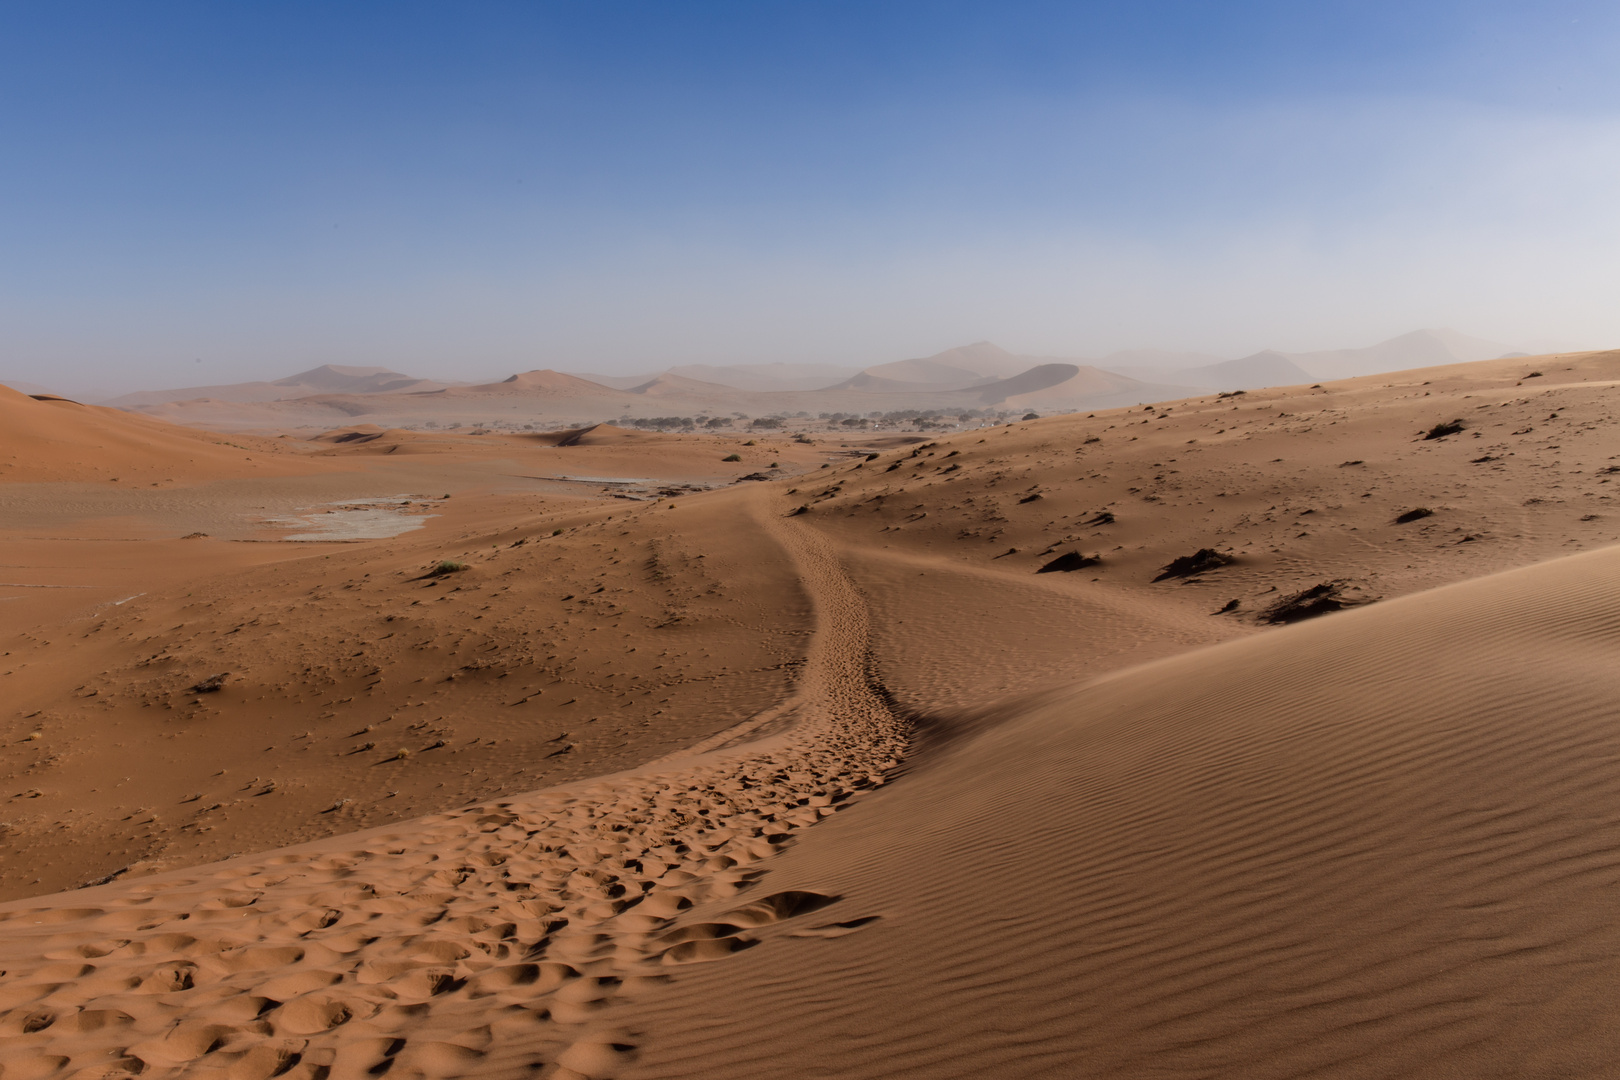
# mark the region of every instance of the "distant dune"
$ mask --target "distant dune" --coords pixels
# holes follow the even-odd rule
[[[1124,350],[1099,360],[1014,354],[990,342],[979,342],[923,357],[853,369],[818,364],[692,365],[644,375],[611,376],[538,369],[485,384],[452,384],[420,379],[383,369],[324,366],[276,381],[127,394],[111,403],[190,426],[235,430],[323,429],[360,417],[390,427],[460,424],[529,424],[574,426],[607,420],[701,415],[786,416],[802,412],[856,414],[1005,407],[1055,411],[1079,411],[1174,399],[1205,390],[1247,390],[1502,356],[1511,350],[1446,330],[1422,330],[1364,349],[1292,354],[1269,350],[1234,360],[1158,350]],[[1066,364],[1091,373],[1033,398],[1006,380],[1045,378],[1029,373]]]
[[[1048,364],[996,386],[1009,392],[997,402],[1016,409],[1074,411],[1166,400],[1185,396],[1192,388],[1142,382],[1093,367],[1064,364]],[[1040,386],[1048,377],[1053,381]]]
[[[154,405],[205,398],[236,403],[268,402],[325,393],[388,393],[438,389],[452,384],[417,378],[379,367],[353,367],[334,365],[323,365],[285,378],[269,382],[255,382],[130,393],[101,402],[106,405],[125,408]]]
[[[1112,354],[1099,365],[1141,379],[1218,390],[1254,389],[1353,377],[1425,367],[1498,358],[1514,353],[1509,347],[1472,338],[1449,329],[1418,330],[1366,348],[1298,353],[1267,350],[1234,360],[1189,364],[1175,363],[1175,354],[1156,354],[1149,350]]]
[[[1450,329],[1424,329],[1400,336],[1367,348],[1338,350],[1290,354],[1289,358],[1319,379],[1338,379],[1461,362],[1471,362],[1497,358],[1514,351],[1508,346],[1469,337]]]
[[[858,369],[840,365],[807,363],[774,363],[726,366],[697,364],[672,367],[667,373],[710,383],[717,383],[738,389],[758,391],[793,391],[818,390],[837,383],[858,373]]]
[[[1007,355],[987,344],[970,352],[989,371],[1014,370],[1008,378],[948,367],[930,359],[880,366],[820,390],[751,391],[668,373],[623,386],[629,380],[609,380],[613,385],[546,369],[520,373],[499,382],[403,392],[325,393],[253,404],[196,399],[140,407],[142,411],[180,424],[251,430],[334,426],[356,418],[387,427],[415,427],[427,424],[531,423],[578,426],[607,419],[676,416],[785,416],[800,412],[856,414],[1012,408],[1078,409],[1155,400],[1181,394],[1186,388],[1138,383],[1126,377],[1096,372],[1075,380],[1075,365],[1004,360]],[[876,374],[886,368],[907,378],[895,379]],[[1039,391],[1064,385],[1041,397]]]
[[[54,390],[49,387],[39,384],[24,380],[0,377],[0,384],[25,395],[37,395],[58,396]]]
[[[1284,354],[1271,350],[1266,350],[1248,357],[1177,371],[1172,378],[1181,384],[1222,390],[1255,389],[1274,386],[1300,385],[1316,381],[1316,377]]]
[[[609,424],[599,424],[584,428],[545,433],[526,437],[544,445],[564,447],[624,445],[638,443],[656,442],[659,437],[648,433],[625,429]]]
[[[438,392],[440,397],[458,398],[476,395],[518,395],[543,396],[547,398],[574,398],[604,396],[604,386],[548,369],[541,369],[515,374],[500,382],[459,387]]]
[[[232,440],[112,409],[87,405],[52,396],[42,401],[0,385],[0,483],[58,481],[115,481],[127,484],[195,483],[210,477],[244,475],[286,475],[314,470],[278,441],[245,437]]]

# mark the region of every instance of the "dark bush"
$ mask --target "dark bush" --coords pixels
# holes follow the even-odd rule
[[[1036,573],[1061,572],[1070,572],[1101,564],[1101,559],[1097,556],[1083,556],[1077,552],[1068,552],[1049,562],[1038,569]]]
[[[1203,548],[1191,555],[1179,557],[1163,567],[1153,581],[1157,582],[1173,578],[1185,578],[1230,564],[1235,561],[1233,556],[1208,548]]]

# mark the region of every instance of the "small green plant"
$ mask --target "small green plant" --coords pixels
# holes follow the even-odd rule
[[[447,559],[441,561],[430,571],[428,576],[438,577],[467,570],[469,566],[462,562]]]
[[[742,460],[739,454],[733,453],[721,459],[724,462],[739,462]]]
[[[552,536],[557,536],[563,534],[564,530],[565,529],[559,528],[553,530]]]

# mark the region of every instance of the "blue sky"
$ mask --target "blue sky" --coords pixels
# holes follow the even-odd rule
[[[1078,356],[1147,345],[1222,353],[1361,345],[1421,326],[1447,325],[1517,346],[1620,346],[1620,80],[1613,77],[1620,9],[1599,3],[772,3],[86,3],[55,0],[0,6],[0,374],[55,385],[115,389],[276,376],[326,361],[472,378],[542,366],[632,373],[684,362],[881,361],[987,338],[1021,351]]]

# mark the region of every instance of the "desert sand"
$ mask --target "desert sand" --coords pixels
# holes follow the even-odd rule
[[[1620,871],[1620,546],[1617,352],[1501,360],[1033,420],[923,441],[633,433],[459,436],[348,427],[314,438],[222,437],[68,403],[4,396],[0,614],[6,695],[0,923],[0,1076],[457,1077],[1600,1076],[1612,1071],[1618,950],[1610,910]]]

